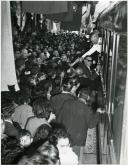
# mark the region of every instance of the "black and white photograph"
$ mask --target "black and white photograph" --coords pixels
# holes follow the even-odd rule
[[[75,1],[48,1],[44,0],[36,1],[17,1],[4,0],[0,1],[1,11],[1,82],[1,165],[74,165],[99,164],[119,164],[124,165],[128,164],[128,105],[127,48],[127,20],[128,16],[127,12],[128,6],[128,2],[124,0],[99,0],[83,1],[79,0]]]

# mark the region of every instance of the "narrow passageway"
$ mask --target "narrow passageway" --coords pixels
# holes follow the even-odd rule
[[[86,143],[84,147],[84,148],[81,149],[80,163],[83,164],[97,164],[97,147],[96,132],[96,128],[92,128],[94,129],[89,129],[88,132]]]

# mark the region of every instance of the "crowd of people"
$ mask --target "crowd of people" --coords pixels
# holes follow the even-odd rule
[[[45,35],[40,33],[32,32],[33,33],[16,34],[13,40],[16,73],[20,91],[15,91],[15,86],[9,86],[9,92],[1,92],[1,125],[2,143],[1,158],[2,164],[15,164],[24,165],[29,164],[33,165],[40,164],[57,164],[66,165],[70,164],[75,165],[79,164],[80,152],[80,148],[86,145],[87,132],[89,128],[94,128],[99,120],[99,115],[102,111],[104,104],[102,85],[102,61],[101,46],[99,43],[99,32],[96,30],[89,36],[69,32],[65,33],[59,32],[56,34],[48,32]]]

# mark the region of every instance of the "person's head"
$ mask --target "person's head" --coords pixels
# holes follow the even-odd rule
[[[58,149],[60,149],[64,147],[70,146],[70,137],[65,128],[61,127],[63,128],[58,128],[54,129],[52,133],[50,134],[49,139],[50,143],[51,143],[57,146]]]
[[[90,99],[90,90],[87,88],[84,88],[80,89],[80,90],[78,94],[78,97],[84,99],[87,103]]]
[[[96,29],[92,32],[95,34],[101,35],[100,34],[100,32]]]
[[[14,102],[19,105],[25,104],[29,104],[30,102],[30,97],[26,94],[18,91],[17,93],[16,91],[15,98]],[[26,91],[26,93],[27,93],[27,92]]]
[[[41,47],[37,44],[35,47],[35,49],[37,52],[40,48]]]
[[[70,147],[70,142],[68,137],[64,137],[66,138],[62,137],[58,139],[57,147],[59,151],[63,151],[63,152],[68,148],[66,147]]]
[[[97,44],[99,39],[99,34],[97,33],[92,33],[91,36],[91,41],[93,44]]]
[[[75,53],[75,51],[72,47],[71,51],[71,55],[74,55]]]
[[[36,132],[34,136],[34,140],[33,138],[34,142],[35,142],[35,141],[46,140],[51,130],[51,127],[47,126],[49,125],[43,124],[36,130]]]
[[[42,61],[46,60],[46,56],[43,51],[42,54],[41,52],[39,56]]]
[[[59,54],[58,50],[54,50],[53,53],[54,56],[58,57],[59,55]]]
[[[52,52],[53,50],[54,49],[50,46],[49,45],[48,52]]]
[[[19,142],[21,147],[24,148],[22,147],[27,147],[32,143],[33,139],[31,136],[31,133],[28,131],[24,129],[22,130],[20,130],[19,137]]]
[[[82,52],[78,50],[76,53],[76,55],[80,57],[81,53]]]
[[[62,52],[63,50],[62,46],[60,44],[58,47],[59,52]]]
[[[28,50],[24,48],[24,49],[21,50],[21,53],[23,58],[27,58],[29,56],[28,51]]]
[[[36,99],[33,103],[32,107],[33,109],[32,110],[34,114],[37,118],[45,118],[47,120],[50,116],[50,114],[52,110],[51,106],[48,100],[40,98]]]
[[[37,52],[35,51],[33,51],[32,54],[34,57],[37,57]]]
[[[15,60],[16,69],[20,70],[21,72],[25,67],[25,60],[23,58],[19,58]]]
[[[18,50],[14,53],[15,59],[17,59],[21,57],[21,54],[19,50]]]
[[[55,164],[59,163],[59,152],[56,146],[52,144],[48,141],[47,141],[41,145],[38,149],[38,150],[42,155],[43,156],[51,160],[53,160],[51,161]]]
[[[66,55],[67,54],[62,54],[62,58],[61,56],[62,61],[66,62],[68,59]]]
[[[44,156],[38,151],[36,151],[36,152],[29,156],[27,155],[23,156],[18,163],[18,165],[60,165],[59,160],[60,159],[55,157],[53,160],[48,154],[48,156]]]
[[[83,74],[83,69],[81,67],[77,67],[75,70],[77,75],[80,76]]]
[[[86,56],[84,60],[84,62],[87,67],[91,67],[92,63],[92,57],[90,56]]]
[[[70,56],[71,52],[70,54],[70,50],[67,50],[67,54],[66,52],[67,56]]]
[[[67,71],[68,77],[71,78],[75,76],[76,75],[73,68],[69,68]]]
[[[44,48],[44,53],[47,53],[48,51],[47,47]]]
[[[70,92],[73,86],[71,83],[69,78],[65,78],[63,81],[63,86],[62,87],[63,91],[65,91]]]

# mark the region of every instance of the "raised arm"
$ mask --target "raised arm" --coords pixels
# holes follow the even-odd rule
[[[83,55],[82,54],[82,58],[85,58],[88,54],[90,56],[92,54],[96,51],[100,53],[101,53],[101,45],[95,44],[97,45],[93,45],[93,47]]]

